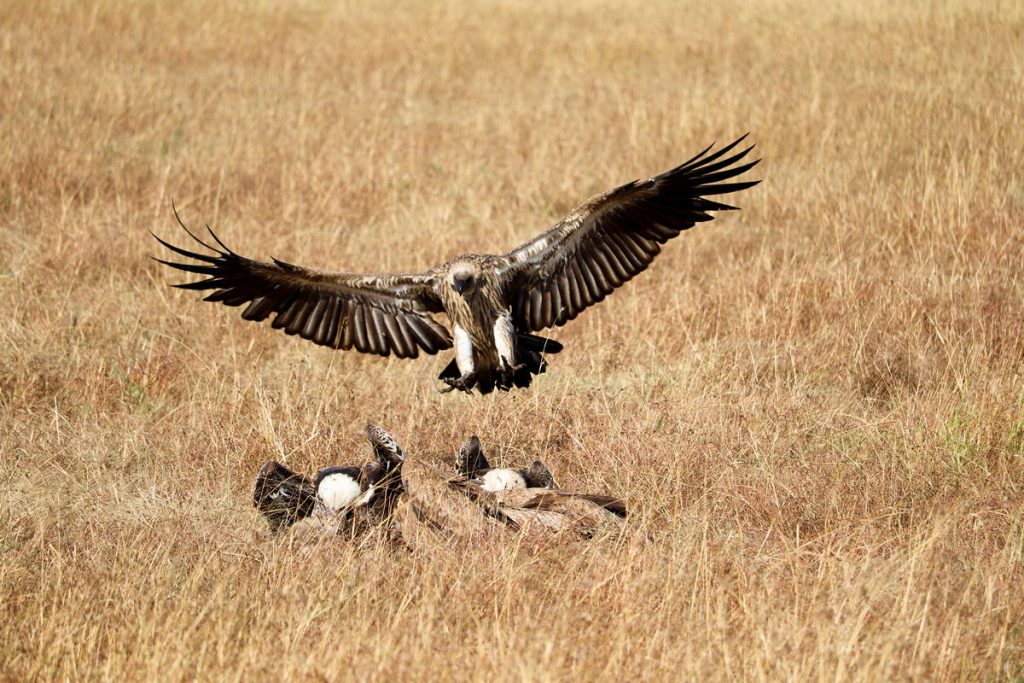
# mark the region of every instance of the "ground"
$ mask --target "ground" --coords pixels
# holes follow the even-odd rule
[[[1024,671],[1024,93],[1024,7],[1014,2],[562,2],[212,2],[12,1],[0,13],[0,518],[0,677],[12,680],[345,680],[391,676],[442,680],[1019,679]],[[435,376],[450,357],[403,361],[327,351],[166,286],[183,279],[147,258],[160,252],[148,231],[179,240],[170,202],[196,227],[209,223],[241,254],[351,271],[422,268],[464,251],[499,252],[530,238],[593,193],[669,168],[709,144],[749,131],[764,183],[735,197],[741,208],[676,239],[643,275],[554,335],[567,346],[530,390],[488,397],[440,394]],[[251,482],[261,462],[274,457],[301,471],[370,458],[360,430],[368,420],[389,428],[413,458],[447,462],[465,436],[478,432],[493,461],[516,464],[542,456],[565,488],[624,496],[632,512],[626,530],[587,542],[510,536],[397,553],[379,538],[306,547],[268,537],[251,504]]]

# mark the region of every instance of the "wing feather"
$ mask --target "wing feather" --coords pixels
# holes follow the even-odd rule
[[[617,265],[617,272],[623,282],[627,281],[631,277],[631,273],[642,269],[642,264],[632,259],[625,249],[621,245],[616,235],[612,234],[607,237],[605,244],[610,256],[614,259]]]
[[[386,337],[386,333],[381,329],[381,322],[376,310],[372,308],[368,308],[366,317],[369,330],[368,338],[374,348],[374,352],[380,355],[388,355],[390,351],[389,343]]]
[[[391,345],[383,319],[383,316],[378,309],[371,308],[373,324],[376,332],[379,352],[382,355],[388,355],[391,350]]]
[[[320,345],[328,345],[329,341],[332,337],[331,329],[336,320],[336,315],[339,301],[336,299],[328,299],[328,303],[323,315],[318,326],[315,331],[312,341]]]
[[[155,259],[160,263],[185,272],[206,276],[198,281],[175,285],[179,288],[207,292],[204,300],[231,306],[246,305],[241,315],[246,320],[263,321],[272,316],[271,327],[327,347],[402,357],[416,357],[420,351],[430,354],[452,347],[450,333],[429,314],[444,311],[436,291],[434,271],[416,274],[360,274],[323,272],[274,259],[270,262],[257,261],[239,255],[231,250],[210,230],[215,246],[199,238],[185,226],[175,211],[175,217],[191,238],[213,254],[182,248],[153,235],[168,250],[191,261],[183,262]]]
[[[737,208],[705,197],[741,191],[755,185],[760,181],[725,182],[752,169],[760,160],[742,162],[754,146],[736,151],[744,136],[712,153],[713,145],[675,168],[644,181],[634,181],[588,201],[547,232],[509,252],[500,271],[519,330],[536,331],[574,319],[582,310],[602,300],[615,289],[647,268],[661,250],[661,245],[698,223],[713,220],[712,211],[732,210]]]
[[[304,338],[315,341],[323,318],[324,310],[328,305],[329,299],[325,297],[321,297],[317,302],[307,319],[301,333]]]
[[[344,310],[344,315],[340,318],[339,323],[341,329],[338,336],[337,348],[346,349],[352,349],[356,342],[355,335],[354,308],[358,308],[351,305],[350,302],[343,302]]]
[[[561,320],[565,315],[571,305],[571,295],[568,275],[564,273],[557,279],[558,293],[558,303],[557,320]]]
[[[568,264],[568,272],[571,276],[574,289],[573,292],[573,302],[575,307],[573,310],[578,311],[584,309],[592,303],[589,297],[589,288],[577,263],[573,261]]]
[[[353,331],[355,338],[355,347],[358,351],[369,353],[374,351],[368,342],[368,334],[365,322],[365,315],[366,317],[365,307],[357,306],[355,308],[352,323]]]

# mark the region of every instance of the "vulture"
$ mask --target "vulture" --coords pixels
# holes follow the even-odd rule
[[[481,489],[491,493],[518,488],[555,488],[553,477],[544,463],[538,460],[528,468],[492,468],[483,453],[479,439],[475,434],[463,443],[459,452],[458,472],[466,479],[475,480]]]
[[[329,467],[321,469],[312,479],[295,472],[277,461],[271,460],[262,466],[257,475],[253,497],[254,505],[268,522],[273,533],[278,533],[300,523],[304,524],[304,530],[313,529],[330,534],[336,533],[346,524],[351,526],[355,513],[365,513],[376,521],[387,517],[402,492],[401,469],[405,459],[405,454],[392,436],[376,425],[368,424],[364,432],[374,451],[375,459],[361,467]]]
[[[491,468],[484,455],[478,437],[472,436],[461,446],[457,468],[461,477],[449,481],[449,486],[462,492],[477,504],[487,516],[516,529],[535,528],[551,532],[571,530],[584,537],[590,537],[600,529],[619,527],[627,515],[626,505],[621,499],[611,496],[580,493],[562,490],[557,487],[549,470],[541,461],[535,461],[528,469]]]
[[[746,135],[715,151],[713,145],[674,168],[645,180],[636,180],[586,201],[547,231],[502,255],[465,254],[420,273],[362,274],[324,271],[273,259],[269,262],[250,259],[229,249],[207,225],[212,244],[189,231],[175,209],[176,221],[197,244],[210,252],[187,250],[153,235],[165,248],[188,261],[155,260],[173,268],[205,277],[176,287],[207,292],[204,300],[244,308],[241,315],[245,320],[262,321],[272,317],[271,327],[327,347],[409,359],[454,348],[454,359],[441,371],[442,391],[488,392],[530,386],[533,376],[543,373],[547,366],[543,353],[556,354],[563,345],[533,333],[565,324],[648,267],[666,242],[696,224],[712,220],[712,213],[738,208],[711,198],[734,193],[756,185],[760,181],[735,179],[761,160],[745,160],[753,145],[737,150]],[[445,313],[450,330],[433,317]]]

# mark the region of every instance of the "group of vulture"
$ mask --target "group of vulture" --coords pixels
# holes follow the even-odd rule
[[[335,536],[357,537],[375,529],[383,530],[388,539],[412,547],[423,533],[438,537],[457,537],[505,530],[592,537],[595,533],[621,525],[627,514],[624,502],[619,498],[560,490],[547,466],[539,460],[524,468],[493,468],[486,458],[476,435],[464,441],[456,457],[454,478],[435,477],[420,466],[414,474],[406,470],[407,456],[395,439],[382,428],[370,424],[364,430],[375,455],[365,466],[327,467],[308,478],[273,460],[263,465],[256,478],[253,502],[275,535],[285,533],[308,539]]]
[[[562,343],[536,334],[565,325],[649,267],[667,242],[692,227],[711,221],[716,213],[737,208],[721,200],[760,182],[738,178],[760,162],[747,158],[753,146],[740,147],[746,135],[716,150],[711,145],[667,172],[626,183],[587,200],[547,230],[503,254],[461,254],[424,271],[368,273],[331,272],[274,259],[264,262],[235,253],[211,229],[207,239],[191,231],[177,218],[194,243],[187,249],[156,237],[176,260],[158,259],[163,265],[202,277],[176,286],[205,293],[205,300],[241,308],[242,319],[271,322],[271,327],[329,348],[404,358],[453,350],[455,355],[440,373],[441,390],[485,394],[526,388],[549,367],[545,356],[562,352]],[[474,436],[463,445],[458,460],[459,476],[437,491],[429,477],[412,476],[401,448],[385,431],[371,425],[366,431],[377,458],[364,467],[330,467],[309,479],[272,460],[259,471],[253,501],[275,530],[314,531],[319,534],[356,533],[363,528],[383,525],[405,536],[414,526],[445,535],[487,525],[521,529],[529,527],[591,535],[600,527],[621,524],[627,511],[620,499],[560,491],[547,467],[539,461],[524,469],[491,468]]]

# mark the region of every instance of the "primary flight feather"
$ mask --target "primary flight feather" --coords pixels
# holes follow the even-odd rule
[[[179,225],[211,254],[190,251],[156,238],[167,249],[192,261],[183,263],[157,259],[174,268],[208,277],[176,287],[212,292],[204,299],[232,306],[246,305],[241,317],[259,322],[273,315],[272,327],[332,348],[411,358],[455,347],[455,358],[439,375],[451,389],[486,392],[529,386],[533,376],[545,371],[544,353],[558,353],[562,345],[530,333],[562,325],[649,266],[665,242],[698,223],[712,220],[711,212],[737,208],[708,198],[747,189],[760,181],[733,181],[760,161],[743,161],[754,146],[735,151],[745,136],[712,153],[711,146],[675,168],[652,178],[634,181],[587,201],[549,230],[504,255],[462,255],[422,273],[359,274],[327,272],[279,261],[259,262],[234,253],[209,229],[212,245]],[[446,313],[452,332],[433,318],[433,314]]]

